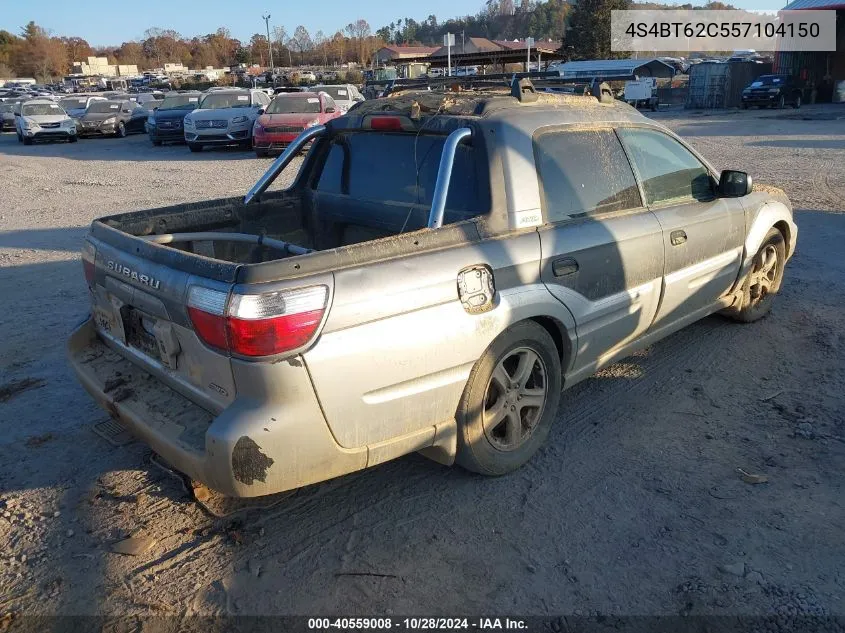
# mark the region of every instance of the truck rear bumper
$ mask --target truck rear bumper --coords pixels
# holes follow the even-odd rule
[[[344,449],[335,442],[324,419],[305,368],[300,361],[277,363],[272,384],[258,384],[258,397],[239,397],[217,416],[197,405],[115,351],[98,336],[90,318],[74,331],[68,341],[69,361],[82,385],[101,406],[178,470],[226,495],[237,497],[254,497],[296,488],[365,468],[368,460],[367,447]]]

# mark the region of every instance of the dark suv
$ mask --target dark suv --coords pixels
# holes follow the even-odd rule
[[[151,141],[155,146],[159,146],[165,141],[184,143],[183,120],[186,115],[195,110],[202,95],[200,92],[172,92],[167,94],[163,101],[154,111],[147,121],[147,129]]]
[[[790,75],[762,75],[757,78],[742,91],[742,106],[745,110],[751,105],[775,107],[782,109],[788,104],[797,109],[801,107],[802,92]]]

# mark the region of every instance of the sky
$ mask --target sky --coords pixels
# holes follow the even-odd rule
[[[298,24],[305,25],[312,35],[321,29],[327,36],[360,18],[367,20],[373,31],[399,18],[410,17],[420,22],[432,13],[440,19],[478,13],[484,0],[427,0],[423,2],[408,0],[324,0],[281,2],[269,0],[145,0],[138,2],[91,0],[40,0],[32,3],[0,0],[0,28],[17,34],[22,26],[32,20],[57,35],[81,36],[93,46],[118,45],[125,41],[141,39],[146,28],[174,29],[184,36],[205,35],[225,25],[237,39],[248,40],[254,33],[266,31],[262,15],[271,14],[270,26],[283,25],[291,35]]]
[[[266,0],[146,0],[139,2],[92,0],[39,0],[33,3],[8,0],[0,0],[0,4],[5,5],[0,13],[0,28],[16,33],[30,20],[60,36],[80,36],[94,46],[118,45],[125,41],[141,39],[145,30],[151,27],[175,30],[187,37],[207,34],[225,25],[235,37],[246,42],[255,33],[266,32],[262,15],[271,14],[270,26],[283,25],[291,35],[298,24],[305,25],[312,35],[321,29],[327,37],[359,17],[367,20],[373,31],[399,18],[410,17],[420,22],[433,13],[440,20],[478,13],[484,0],[428,0],[421,2],[410,0],[297,0],[285,3]],[[747,9],[779,9],[782,5],[771,0],[733,0],[734,6]]]

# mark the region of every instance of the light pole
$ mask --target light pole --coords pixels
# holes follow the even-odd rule
[[[268,44],[269,55],[270,69],[272,75],[274,71],[272,48],[270,37],[269,24],[270,14],[266,15],[267,16],[261,15],[265,22]]]

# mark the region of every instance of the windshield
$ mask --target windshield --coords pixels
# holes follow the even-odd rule
[[[201,109],[215,109],[236,108],[241,107],[246,108],[250,107],[250,94],[228,93],[210,93],[201,101]]]
[[[769,86],[784,84],[785,78],[781,76],[761,76],[751,84],[752,87]]]
[[[85,108],[87,103],[87,98],[67,98],[60,100],[59,104],[60,104],[62,108],[66,109]]]
[[[194,110],[198,105],[199,99],[199,95],[174,95],[165,98],[159,107],[159,110]]]
[[[52,103],[48,104],[44,103],[40,103],[36,104],[30,104],[22,106],[22,115],[26,116],[49,115],[62,115],[66,113],[56,104]]]
[[[106,113],[118,111],[121,108],[119,103],[104,101],[96,101],[91,103],[88,107],[87,112],[94,113]]]
[[[0,104],[0,113],[9,113],[13,112],[13,104]]]
[[[266,111],[269,114],[317,113],[320,113],[320,103],[318,97],[279,95],[271,102]]]
[[[341,101],[350,100],[353,98],[349,91],[350,90],[343,86],[322,86],[314,90],[320,92],[325,92],[335,99]]]

